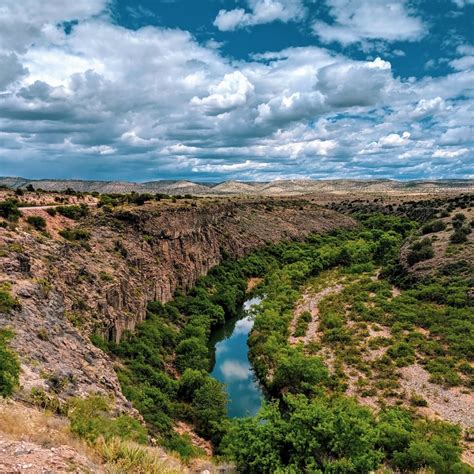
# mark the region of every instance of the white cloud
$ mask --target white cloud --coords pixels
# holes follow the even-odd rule
[[[371,62],[351,62],[347,61],[335,63],[320,69],[318,73],[318,82],[317,87],[326,97],[326,104],[337,107],[343,107],[366,106],[374,105],[383,97],[384,93],[390,85],[392,79],[390,63],[378,58]]]
[[[245,104],[250,94],[254,91],[254,87],[247,77],[239,71],[226,74],[221,82],[216,85],[209,86],[209,95],[203,98],[195,97],[191,98],[191,104],[202,108],[206,114],[213,115],[218,115],[232,110]]]
[[[472,171],[473,154],[472,141],[474,70],[464,69],[444,76],[405,80],[394,76],[386,57],[368,61],[358,61],[316,46],[264,52],[248,60],[230,61],[212,44],[201,45],[189,32],[156,27],[129,30],[113,23],[106,15],[106,2],[80,0],[51,14],[50,22],[38,2],[28,1],[29,10],[21,9],[9,1],[7,10],[2,2],[1,23],[10,25],[10,29],[0,29],[0,86],[6,89],[0,95],[0,166],[3,174],[36,176],[147,179],[199,175],[199,179],[268,179],[304,176],[323,177],[403,176],[418,177],[422,174],[468,176]],[[79,23],[66,36],[60,22],[79,18]],[[457,59],[471,54],[466,45],[457,49]],[[443,159],[442,154],[457,153],[454,160]],[[9,36],[15,25],[20,26],[15,39]],[[249,14],[259,12],[254,1]]]
[[[410,114],[412,118],[417,119],[421,119],[434,114],[437,112],[446,108],[445,101],[439,96],[432,99],[421,99],[417,104],[413,111]]]
[[[443,149],[439,149],[434,152],[433,155],[434,158],[456,158],[467,154],[471,151],[467,148],[463,148],[461,149],[452,150],[448,149],[449,150]]]
[[[241,28],[279,21],[286,23],[290,21],[295,21],[300,20],[307,14],[302,0],[248,0],[248,5],[251,11],[250,14],[241,8],[230,10],[220,10],[213,24],[221,31],[232,31]]]
[[[414,15],[409,9],[405,0],[390,1],[382,0],[326,0],[335,23],[329,24],[317,19],[313,24],[314,33],[325,43],[338,42],[344,45],[372,40],[397,41],[414,41],[420,39],[425,33],[425,28],[420,18]]]
[[[228,382],[232,381],[245,380],[249,378],[251,374],[250,368],[249,364],[245,364],[236,360],[226,360],[221,364],[220,368],[223,374],[224,380]]]

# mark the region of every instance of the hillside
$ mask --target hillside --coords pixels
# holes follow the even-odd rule
[[[110,181],[62,180],[30,180],[22,178],[6,177],[0,177],[0,185],[12,188],[25,188],[30,184],[36,189],[42,189],[48,191],[63,191],[69,188],[79,192],[120,193],[128,193],[133,191],[139,193],[163,193],[173,195],[191,194],[196,196],[243,195],[283,196],[323,193],[345,194],[350,193],[389,193],[420,194],[443,192],[472,192],[474,188],[474,180],[399,181],[382,179],[364,180],[279,180],[265,183],[228,181],[217,184],[209,183],[194,183],[190,181],[153,181],[141,183]]]
[[[472,285],[472,194],[394,195],[321,192],[310,197],[184,197],[66,193],[2,190],[0,196],[0,356],[7,363],[0,371],[0,392],[13,395],[16,404],[0,407],[0,442],[8,469],[17,464],[9,446],[35,453],[24,460],[59,466],[70,460],[82,469],[106,470],[109,457],[131,461],[134,448],[153,466],[139,472],[161,472],[169,468],[181,472],[232,472],[234,461],[243,473],[255,462],[268,466],[255,472],[274,472],[289,465],[283,452],[290,451],[296,471],[307,469],[307,449],[317,452],[317,467],[359,462],[363,473],[383,467],[411,472],[427,467],[445,466],[432,472],[468,472],[460,460],[473,465],[474,453],[469,434],[472,427],[471,348],[462,342],[471,329]],[[210,334],[228,323],[238,332],[243,300],[255,294],[263,300],[252,312],[256,324],[244,343],[256,376],[272,405],[247,422],[227,418],[225,387],[210,375]],[[46,435],[53,440],[54,456],[41,445],[41,436],[24,437],[19,431],[35,432],[25,420],[24,403],[56,413],[51,425],[35,411],[30,416],[49,427]],[[245,376],[247,368],[232,360],[226,367],[229,380]],[[344,428],[318,421],[320,416],[356,430],[345,440]],[[395,448],[393,442],[392,424],[405,432]],[[222,452],[231,465],[212,465]],[[307,181],[292,184],[301,191],[312,185]],[[270,419],[264,434],[259,419]],[[23,420],[15,432],[11,419]],[[244,440],[265,438],[264,444]],[[233,189],[242,189],[241,183],[232,183]],[[331,448],[337,439],[341,450]],[[307,419],[309,424],[289,420]]]

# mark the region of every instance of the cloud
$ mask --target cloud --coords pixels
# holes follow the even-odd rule
[[[0,54],[0,92],[4,90],[11,84],[17,80],[21,77],[27,74],[27,69],[22,66],[18,59],[17,55],[13,53],[9,54]]]
[[[306,14],[306,8],[304,7],[303,0],[247,0],[251,13],[241,8],[230,10],[220,10],[213,24],[221,31],[231,31],[242,28],[279,21],[286,23],[290,21],[297,21],[302,19]]]
[[[417,119],[422,119],[429,116],[434,114],[439,111],[444,110],[446,107],[445,101],[440,97],[436,97],[432,99],[422,99],[419,101],[414,109],[410,114],[412,118]]]
[[[368,41],[381,40],[390,42],[397,41],[417,41],[427,32],[420,18],[414,15],[409,9],[405,0],[390,1],[382,0],[326,0],[333,20],[331,24],[317,19],[313,24],[313,31],[325,43],[337,42],[343,45]]]
[[[451,150],[439,149],[434,152],[433,155],[434,158],[456,158],[467,154],[471,151],[470,150],[466,148],[462,148],[462,149]]]
[[[474,142],[474,127],[464,126],[460,127],[451,128],[444,132],[440,138],[439,143],[442,145],[446,145],[451,146],[464,144],[470,142]]]
[[[366,106],[374,105],[382,98],[384,91],[389,85],[392,80],[390,63],[378,58],[371,62],[350,62],[346,61],[330,65],[323,68],[318,72],[318,88],[326,97],[326,104],[337,107],[343,107]]]
[[[228,382],[248,379],[251,375],[251,371],[249,363],[243,363],[239,361],[235,360],[225,360],[220,367],[225,381]]]
[[[52,12],[48,1],[45,14],[40,3],[31,1],[25,11],[9,1],[0,21],[11,26],[0,30],[0,86],[0,167],[2,174],[39,176],[145,180],[180,176],[200,180],[244,179],[261,180],[304,177],[371,177],[469,176],[473,171],[472,125],[474,70],[463,68],[442,76],[404,79],[395,76],[386,56],[370,60],[357,60],[322,47],[312,46],[262,52],[244,60],[231,60],[212,44],[202,44],[186,31],[151,26],[133,30],[117,25],[108,17],[106,2],[80,0]],[[456,50],[456,59],[472,54],[466,44]],[[78,23],[66,34],[62,23],[76,19]],[[456,154],[452,160],[446,159],[446,153]],[[9,37],[17,25],[16,38]],[[402,2],[405,13],[413,16]]]
[[[203,109],[207,115],[219,115],[223,113],[228,112],[246,103],[249,95],[254,91],[254,87],[247,77],[239,71],[226,74],[221,82],[216,85],[209,86],[209,95],[205,97],[201,98],[195,96],[191,100],[191,105],[197,106]]]
[[[462,8],[467,5],[471,5],[474,4],[474,0],[451,0],[460,8]]]

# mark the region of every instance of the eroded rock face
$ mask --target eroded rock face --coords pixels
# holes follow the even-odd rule
[[[129,405],[123,396],[111,361],[104,353],[91,344],[88,336],[96,331],[110,340],[120,341],[125,331],[132,331],[145,318],[147,303],[152,300],[169,301],[177,289],[189,289],[197,279],[219,263],[224,255],[239,258],[267,243],[302,238],[310,232],[326,232],[336,228],[354,226],[354,221],[335,212],[323,209],[307,201],[275,201],[271,203],[255,201],[200,203],[197,207],[156,204],[110,214],[98,210],[81,223],[66,222],[64,217],[51,217],[43,211],[37,211],[47,219],[52,238],[47,238],[21,224],[15,231],[0,229],[0,280],[12,282],[12,291],[21,302],[22,308],[7,315],[0,315],[0,326],[9,326],[17,333],[12,345],[21,357],[23,366],[22,383],[24,396],[28,395],[33,387],[39,387],[61,399],[91,392],[100,392],[112,395],[121,409],[128,410]],[[91,232],[90,249],[66,242],[57,236],[56,230],[67,225],[85,227]]]

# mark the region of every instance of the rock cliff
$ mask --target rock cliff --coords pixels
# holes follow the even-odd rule
[[[123,396],[111,361],[104,353],[90,343],[89,336],[96,331],[109,340],[119,341],[126,330],[132,331],[145,317],[147,303],[151,300],[169,301],[178,288],[185,290],[226,256],[236,259],[267,243],[302,238],[310,232],[324,232],[354,225],[352,219],[303,200],[243,201],[207,200],[190,203],[167,204],[157,203],[111,211],[94,209],[88,217],[76,222],[61,216],[50,216],[44,209],[28,210],[25,214],[41,215],[47,222],[47,234],[35,231],[22,220],[15,229],[0,229],[0,282],[10,282],[13,295],[21,302],[21,308],[0,316],[0,327],[9,326],[16,332],[12,347],[20,354],[22,365],[22,396],[28,397],[39,388],[42,396],[54,396],[60,400],[89,392],[99,392],[113,395],[121,409],[131,409]],[[57,234],[59,229],[78,227],[91,233],[87,242],[67,242]]]

